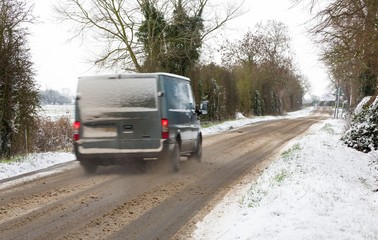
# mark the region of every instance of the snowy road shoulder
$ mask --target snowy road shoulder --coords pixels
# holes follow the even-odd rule
[[[74,154],[65,152],[49,152],[45,153],[35,153],[31,154],[21,157],[17,161],[13,161],[9,163],[0,163],[0,180],[1,180],[21,175],[35,171],[43,169],[62,163],[75,160],[76,158]]]
[[[262,175],[256,182],[237,187],[226,195],[223,201],[218,204],[201,222],[197,223],[197,229],[193,234],[193,239],[357,239],[378,239],[378,193],[373,191],[377,186],[377,170],[369,165],[374,161],[378,161],[378,152],[367,154],[361,153],[345,146],[339,140],[344,128],[342,120],[334,120],[330,119],[316,125],[310,130],[310,134],[293,141],[282,154]]]

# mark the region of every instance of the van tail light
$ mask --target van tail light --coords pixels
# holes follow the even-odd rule
[[[161,121],[162,129],[162,139],[168,139],[169,137],[168,119],[164,119],[164,117]]]
[[[79,121],[75,121],[73,125],[73,139],[74,141],[78,141],[80,138],[79,132],[80,128],[80,123]]]

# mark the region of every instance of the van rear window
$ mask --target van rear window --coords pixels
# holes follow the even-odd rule
[[[83,113],[85,109],[93,111],[94,108],[110,109],[122,111],[142,111],[157,110],[157,84],[155,78],[137,78],[135,79],[81,79],[79,83],[78,94],[80,97],[80,105]]]

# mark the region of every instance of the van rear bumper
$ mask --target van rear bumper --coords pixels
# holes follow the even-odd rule
[[[174,144],[170,143],[166,140],[162,140],[161,147],[154,149],[125,149],[103,148],[83,148],[79,143],[75,142],[74,145],[74,150],[77,160],[82,161],[91,161],[100,165],[109,165],[120,164],[125,163],[131,160],[156,160],[161,159],[167,156],[171,152],[173,152]]]

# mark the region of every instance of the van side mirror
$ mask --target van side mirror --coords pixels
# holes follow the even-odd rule
[[[202,114],[206,115],[208,112],[208,101],[202,101],[200,105],[200,107],[198,111],[198,115]]]

